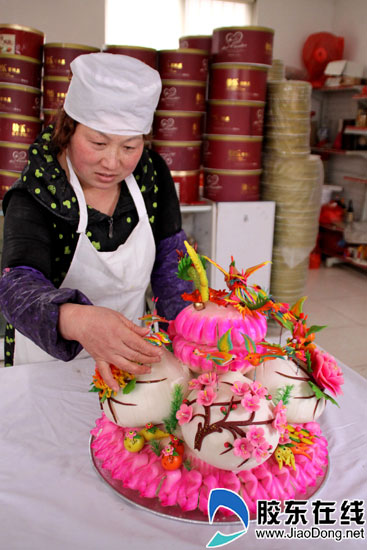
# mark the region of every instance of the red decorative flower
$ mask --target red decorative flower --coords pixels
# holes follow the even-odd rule
[[[317,349],[314,349],[311,357],[312,363],[313,375],[318,385],[323,389],[328,390],[336,397],[337,394],[342,394],[341,385],[344,384],[344,380],[342,372],[335,359],[330,355]]]

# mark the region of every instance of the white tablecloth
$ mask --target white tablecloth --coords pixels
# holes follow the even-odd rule
[[[0,369],[0,549],[5,550],[123,550],[141,550],[145,548],[182,550],[203,549],[217,530],[215,526],[200,524],[190,524],[175,520],[162,518],[135,507],[125,501],[103,482],[92,466],[89,455],[89,433],[100,413],[97,394],[88,392],[94,365],[90,359],[84,359],[66,363],[57,362]],[[366,429],[367,381],[347,367],[343,367],[345,376],[344,395],[338,399],[341,408],[329,404],[321,419],[322,429],[329,442],[330,472],[327,481],[317,494],[317,498],[341,502],[345,499],[364,499],[366,495],[366,464],[367,460]],[[261,548],[273,550],[316,547],[322,549],[363,548],[365,541],[301,540],[294,541],[256,540],[252,521],[247,534],[228,546],[231,550]],[[226,534],[239,530],[233,526],[224,526],[219,529]]]

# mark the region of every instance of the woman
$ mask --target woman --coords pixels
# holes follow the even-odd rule
[[[112,389],[119,389],[110,372],[110,364],[136,374],[149,371],[152,364],[160,360],[160,349],[145,341],[146,329],[137,324],[144,313],[145,293],[150,281],[157,301],[158,313],[172,319],[185,305],[180,296],[187,288],[176,278],[177,250],[184,249],[178,200],[168,168],[159,155],[144,148],[144,135],[149,133],[161,90],[161,81],[157,72],[135,58],[105,53],[81,55],[70,64],[73,75],[62,112],[54,128],[47,128],[29,149],[29,164],[18,181],[4,197],[3,208],[5,214],[0,307],[9,323],[7,327],[5,365],[46,361],[55,358],[67,361],[73,359],[82,350],[93,357],[103,378]],[[15,351],[14,346],[13,327],[15,327]]]

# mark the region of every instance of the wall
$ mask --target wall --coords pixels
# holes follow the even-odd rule
[[[318,32],[333,32],[333,28],[335,0],[257,0],[255,18],[258,25],[271,27],[275,30],[274,41],[274,50],[273,57],[284,60],[285,65],[299,68],[303,68],[302,55],[302,49],[307,37],[311,34]]]
[[[344,58],[364,64],[365,70],[365,76],[367,72],[367,35],[366,31],[367,19],[367,0],[336,0],[333,27],[335,33],[345,38]]]
[[[323,31],[345,36],[345,57],[367,65],[367,34],[365,30],[367,19],[367,0],[257,0],[255,11],[256,24],[275,28],[274,57],[282,59],[288,66],[302,68],[302,48],[305,41],[310,34]],[[47,42],[63,42],[80,43],[100,47],[105,41],[105,25],[104,0],[0,0],[0,17],[2,23],[16,23],[34,27],[45,32]]]
[[[99,47],[103,45],[104,41],[105,23],[104,0],[0,0],[0,23],[13,23],[33,27],[46,33],[46,42],[60,42],[75,43]]]

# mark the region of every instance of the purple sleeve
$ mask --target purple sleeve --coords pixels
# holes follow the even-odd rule
[[[58,289],[40,272],[32,268],[23,267],[8,268],[4,269],[0,282],[0,307],[5,318],[10,323],[20,332],[53,357],[65,361],[71,360],[81,351],[82,347],[78,342],[65,340],[58,332],[59,305],[67,302],[89,305],[92,304],[79,290],[64,288]]]
[[[169,320],[174,319],[181,310],[189,304],[180,297],[185,292],[193,292],[193,287],[192,282],[179,279],[176,274],[177,273],[178,259],[177,250],[181,251],[186,251],[184,243],[186,236],[183,230],[172,236],[168,237],[157,243],[156,258],[151,277],[151,283],[154,297],[158,298],[157,305],[157,313]]]

